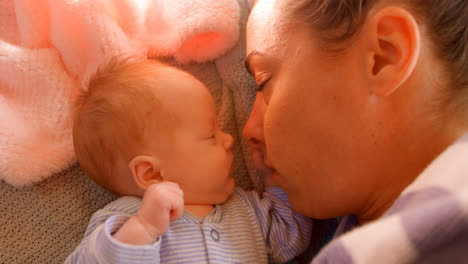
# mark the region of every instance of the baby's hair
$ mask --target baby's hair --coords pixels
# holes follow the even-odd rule
[[[468,110],[468,1],[464,0],[290,0],[286,8],[286,18],[298,18],[303,22],[310,24],[312,29],[320,33],[320,39],[324,42],[327,52],[341,51],[346,48],[346,44],[360,29],[367,16],[369,10],[377,3],[383,2],[400,4],[414,14],[419,24],[427,26],[428,31],[435,53],[441,60],[448,75],[448,85],[451,89],[447,93],[447,103],[464,112]]]
[[[73,127],[73,140],[76,154],[82,168],[92,180],[103,187],[115,192],[111,187],[112,178],[125,176],[120,174],[128,169],[127,164],[135,155],[143,153],[149,130],[162,127],[160,116],[164,113],[163,103],[158,96],[158,89],[161,85],[160,78],[163,73],[159,69],[169,66],[156,61],[114,57],[99,68],[89,81],[88,90],[81,95],[77,101]]]

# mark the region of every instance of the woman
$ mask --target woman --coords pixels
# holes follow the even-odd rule
[[[313,261],[337,263],[394,263],[431,261],[436,262],[468,260],[468,178],[463,174],[468,168],[463,158],[468,156],[468,136],[463,136],[467,130],[468,90],[468,2],[463,0],[258,0],[251,13],[247,27],[247,68],[257,81],[259,94],[252,115],[243,134],[253,148],[265,152],[265,164],[273,170],[273,180],[287,192],[292,206],[298,211],[310,217],[322,219],[343,216],[333,241]]]

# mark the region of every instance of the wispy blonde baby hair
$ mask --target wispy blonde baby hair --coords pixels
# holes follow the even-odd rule
[[[163,124],[161,116],[165,114],[164,105],[158,94],[158,90],[162,88],[161,78],[164,73],[161,69],[170,67],[160,62],[149,60],[137,60],[129,58],[120,58],[114,57],[105,64],[91,77],[88,87],[88,91],[83,93],[77,102],[73,128],[73,140],[76,154],[82,168],[93,181],[105,188],[117,193],[112,186],[113,178],[131,176],[127,165],[134,156],[144,154],[147,142],[156,140],[155,131],[167,129],[167,125]]]

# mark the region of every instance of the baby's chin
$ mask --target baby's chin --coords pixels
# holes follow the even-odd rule
[[[227,188],[227,193],[226,191],[228,198],[233,192],[235,187],[235,183],[234,179],[230,174],[229,178],[229,182]]]
[[[234,178],[231,176],[229,176],[229,181],[226,186],[225,190],[224,190],[222,195],[220,195],[220,199],[214,204],[221,204],[227,201],[233,192],[235,187],[235,185]]]

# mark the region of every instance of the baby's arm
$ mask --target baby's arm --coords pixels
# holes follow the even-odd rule
[[[289,203],[286,193],[280,188],[277,187],[273,188],[267,188],[262,200],[256,192],[250,192],[251,202],[253,202],[253,206],[257,211],[259,222],[265,238],[269,254],[269,261],[276,263],[281,263],[290,260],[304,251],[309,246],[312,230],[313,220],[294,211]]]
[[[134,197],[126,197],[120,198],[95,213],[92,218],[85,233],[84,238],[81,243],[67,259],[64,263],[130,263],[134,262],[143,263],[159,263],[159,257],[160,241],[158,241],[158,236],[163,234],[168,229],[170,216],[175,218],[183,214],[183,204],[182,193],[176,184],[169,184],[169,189],[167,184],[163,184],[159,187],[153,186],[148,189],[142,201]],[[169,196],[171,206],[165,203],[161,205],[155,205],[160,198],[166,200],[166,196]],[[167,212],[161,212],[159,206],[163,206]],[[166,218],[168,223],[163,223]],[[154,217],[156,219],[145,220]],[[114,237],[120,233],[118,238]],[[170,209],[172,205],[173,210]]]

